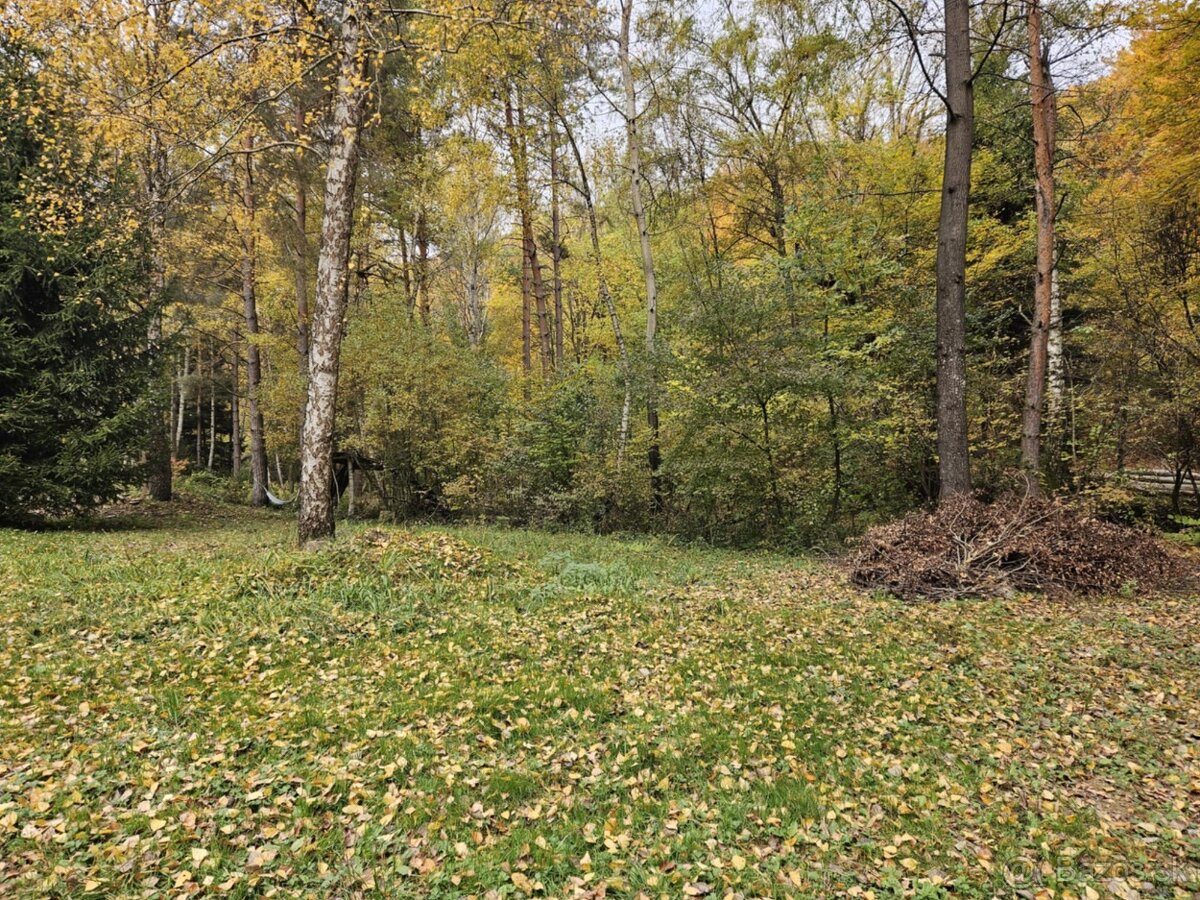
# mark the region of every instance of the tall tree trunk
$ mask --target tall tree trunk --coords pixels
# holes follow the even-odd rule
[[[412,321],[415,315],[416,299],[410,255],[408,244],[408,234],[403,226],[399,230],[399,244],[401,256],[401,274],[405,295],[408,319]]]
[[[481,268],[482,264],[478,247],[472,247],[468,257],[461,264],[466,296],[463,311],[463,323],[470,346],[476,348],[481,347],[486,328],[485,294],[486,288],[485,277]]]
[[[521,158],[521,179],[523,183],[522,222],[523,238],[530,265],[531,283],[538,321],[540,355],[543,378],[548,378],[553,367],[553,336],[549,316],[546,295],[533,227],[533,209],[532,192],[529,186],[529,157],[527,143],[527,131],[524,107],[519,91],[517,101],[517,119]]]
[[[148,333],[148,343],[153,351],[160,351],[163,344],[163,305],[166,284],[164,250],[166,219],[165,183],[167,160],[160,136],[153,130],[150,135],[145,171],[149,212],[148,235],[150,250],[150,266],[147,296],[147,303],[152,312]],[[164,368],[152,389],[152,431],[148,448],[146,489],[151,499],[168,502],[172,497],[172,451],[170,411],[170,376]]]
[[[622,0],[618,53],[624,89],[624,116],[626,127],[627,153],[631,182],[631,199],[639,238],[642,266],[646,291],[646,322],[645,343],[648,371],[647,400],[647,423],[650,434],[647,459],[651,482],[652,504],[655,513],[662,508],[662,486],[659,472],[661,463],[657,386],[656,342],[657,322],[657,293],[654,260],[648,233],[647,219],[642,198],[641,184],[640,145],[635,87],[630,57],[630,35],[633,12],[633,0]]]
[[[1051,273],[1051,301],[1050,324],[1047,346],[1047,411],[1052,421],[1062,414],[1062,404],[1065,385],[1065,371],[1063,351],[1062,304],[1057,258]]]
[[[940,497],[944,499],[971,489],[966,388],[966,301],[965,264],[972,150],[974,134],[974,104],[970,46],[970,0],[945,0],[946,136],[936,267],[937,393],[937,446],[939,458]]]
[[[182,365],[178,372],[177,385],[177,393],[178,397],[175,409],[177,416],[172,444],[172,454],[175,458],[179,458],[185,420],[186,404],[186,380],[189,374],[190,358],[190,347],[185,345],[183,354]]]
[[[211,472],[214,466],[216,434],[216,368],[217,358],[214,346],[210,339],[210,345],[209,422],[209,438],[206,470]]]
[[[532,367],[531,334],[531,308],[532,281],[530,261],[524,237],[522,235],[522,278],[521,282],[522,302],[521,332],[522,346],[522,370],[526,380],[531,375]],[[524,387],[527,396],[530,391],[527,382]]]
[[[580,191],[586,207],[598,289],[609,316],[618,352],[618,361],[623,381],[624,393],[618,436],[617,458],[619,464],[623,459],[629,435],[632,398],[632,375],[628,351],[624,338],[617,309],[604,274],[597,216],[585,164],[580,149],[567,120],[560,112],[560,120],[580,174]]]
[[[295,286],[297,323],[296,342],[301,378],[308,378],[309,335],[307,208],[307,182],[303,158],[298,154],[295,163],[295,227],[296,231],[295,260]],[[305,128],[305,115],[303,106],[297,97],[295,115],[296,139],[300,140]]]
[[[348,273],[363,113],[368,87],[365,57],[360,48],[361,10],[359,0],[347,0],[343,7],[338,81],[333,99],[332,134],[325,181],[324,203],[310,350],[310,374],[305,421],[301,444],[301,479],[299,497],[299,544],[332,537],[335,529],[331,492],[333,439],[340,351],[347,294]]]
[[[531,372],[531,306],[536,307],[539,335],[539,346],[543,378],[549,376],[552,359],[552,346],[544,288],[533,229],[532,195],[529,184],[528,154],[525,138],[525,122],[524,109],[518,94],[515,123],[511,95],[505,95],[505,112],[510,152],[514,166],[514,180],[521,226],[523,261],[523,314],[522,323],[523,363],[526,376]]]
[[[1029,491],[1035,495],[1040,493],[1040,452],[1042,417],[1047,379],[1049,333],[1053,317],[1055,226],[1054,175],[1053,170],[1055,106],[1048,56],[1042,44],[1042,15],[1041,0],[1027,0],[1027,11],[1036,187],[1037,249],[1036,276],[1029,363],[1022,423],[1021,456]]]
[[[240,398],[240,350],[236,332],[231,347],[231,476],[235,481],[240,478],[241,468],[242,444]]]
[[[195,409],[196,427],[195,448],[196,466],[198,470],[203,464],[202,452],[203,442],[202,384],[203,368],[203,359],[201,347],[197,346],[196,386],[195,393]]]
[[[422,323],[426,325],[430,324],[431,304],[429,289],[429,245],[427,212],[423,204],[418,212],[415,231],[415,238],[417,261],[417,293],[419,309]]]
[[[561,231],[560,190],[558,164],[559,153],[556,115],[558,106],[557,93],[552,100],[552,108],[549,123],[549,138],[551,194],[552,267],[554,306],[554,355],[556,370],[564,364],[564,346],[563,299],[561,269]]]
[[[251,505],[256,507],[265,506],[268,474],[268,461],[265,446],[265,431],[260,399],[261,369],[261,352],[257,342],[259,331],[256,298],[256,239],[255,232],[256,204],[254,192],[253,167],[254,136],[249,135],[245,138],[242,199],[243,205],[241,277],[241,285],[247,341],[247,393],[249,413],[252,486]]]
[[[522,304],[521,332],[522,346],[522,368],[524,376],[528,379],[532,369],[531,342],[531,302],[532,282],[528,246],[525,240],[525,206],[521,194],[523,181],[520,172],[522,168],[520,146],[516,134],[516,127],[511,96],[511,85],[506,89],[505,100],[505,117],[506,133],[515,174],[515,181],[522,232],[522,271],[521,282]]]

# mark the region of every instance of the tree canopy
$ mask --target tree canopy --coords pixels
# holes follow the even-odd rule
[[[351,452],[381,464],[351,477],[358,511],[668,531],[723,542],[821,543],[957,491],[1071,491],[1138,508],[1122,472],[1167,472],[1174,513],[1186,506],[1196,458],[1197,269],[1196,4],[1173,1],[1138,10],[1068,2],[914,4],[768,0],[691,4],[665,0],[386,4],[374,2],[159,4],[114,0],[79,10],[49,1],[5,13],[29,45],[49,48],[37,78],[70,102],[79,148],[96,147],[88,212],[80,226],[125,242],[129,268],[93,270],[138,295],[152,320],[120,319],[163,350],[148,457],[163,493],[164,464],[246,478],[254,503],[299,491],[303,538],[332,531],[336,454]],[[138,200],[124,232],[101,224],[124,215],[123,196]]]

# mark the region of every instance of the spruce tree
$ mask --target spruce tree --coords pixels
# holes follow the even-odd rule
[[[70,512],[109,501],[135,479],[147,431],[147,399],[156,348],[147,347],[148,310],[144,301],[145,255],[126,177],[100,146],[82,136],[77,112],[48,80],[39,55],[27,47],[0,39],[0,519],[11,520]]]

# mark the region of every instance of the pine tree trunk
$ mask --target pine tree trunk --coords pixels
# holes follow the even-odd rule
[[[254,139],[251,135],[246,138],[244,147],[243,222],[241,273],[244,314],[247,337],[247,393],[250,425],[252,490],[251,506],[260,507],[266,505],[266,489],[268,477],[268,461],[265,446],[265,431],[260,399],[261,369],[261,352],[257,342],[259,331],[256,295],[256,237],[254,232],[256,212],[253,175],[253,155]]]
[[[622,0],[621,24],[618,53],[624,88],[624,117],[626,126],[627,150],[631,182],[631,198],[639,239],[646,294],[646,310],[647,316],[645,338],[648,372],[647,399],[647,423],[650,436],[647,459],[650,474],[653,510],[657,512],[662,508],[662,488],[659,472],[661,461],[658,408],[656,352],[657,312],[657,293],[654,260],[648,234],[647,218],[642,198],[641,186],[640,145],[635,87],[630,59],[630,35],[634,0]]]
[[[1054,223],[1054,180],[1053,167],[1054,137],[1053,90],[1046,53],[1042,45],[1042,19],[1041,0],[1027,0],[1027,10],[1036,186],[1037,250],[1036,276],[1029,363],[1022,423],[1021,455],[1029,492],[1035,495],[1040,493],[1040,452],[1042,417],[1047,379],[1049,333],[1053,317]]]
[[[332,140],[329,148],[310,351],[310,374],[305,422],[301,445],[301,479],[299,497],[299,541],[301,545],[333,536],[335,528],[331,491],[333,436],[340,351],[347,292],[349,262],[363,111],[368,87],[364,54],[360,50],[360,6],[357,0],[348,0],[343,8],[338,82],[333,102]]]
[[[965,264],[972,150],[974,135],[974,104],[970,47],[970,6],[968,0],[945,0],[946,130],[944,168],[939,222],[936,269],[937,393],[937,444],[939,459],[940,498],[945,499],[971,489],[966,386],[966,299]]]

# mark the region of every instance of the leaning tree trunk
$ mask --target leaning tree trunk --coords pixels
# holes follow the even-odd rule
[[[661,456],[659,433],[656,351],[657,313],[657,293],[654,260],[648,234],[647,220],[641,190],[640,144],[635,89],[629,51],[633,0],[622,0],[621,24],[618,51],[624,89],[624,112],[631,183],[631,198],[639,239],[646,294],[646,308],[647,316],[645,338],[648,370],[647,401],[647,423],[650,436],[647,459],[651,482],[652,504],[655,512],[662,508],[662,490],[660,474]]]
[[[347,298],[348,273],[363,113],[368,87],[365,70],[365,56],[360,49],[360,3],[350,0],[343,7],[339,72],[332,117],[332,139],[328,155],[314,310],[310,339],[310,373],[301,450],[298,532],[300,545],[333,536],[335,528],[331,489],[333,436],[336,408],[336,397],[343,319]]]
[[[974,122],[969,0],[945,0],[946,138],[936,263],[937,397],[937,444],[939,459],[940,498],[944,499],[971,489],[966,388],[966,306],[965,263]]]
[[[1022,420],[1021,457],[1029,492],[1036,495],[1040,492],[1040,450],[1043,408],[1047,381],[1049,333],[1053,317],[1055,223],[1053,158],[1054,140],[1053,86],[1050,77],[1048,57],[1042,45],[1041,0],[1028,0],[1027,14],[1036,187],[1037,251],[1035,293],[1027,383]]]
[[[265,445],[265,431],[260,399],[261,369],[261,352],[257,342],[259,331],[256,298],[256,275],[255,202],[253,183],[253,157],[254,139],[251,135],[246,138],[244,149],[243,222],[241,273],[244,314],[247,337],[247,393],[250,429],[252,486],[251,505],[257,507],[265,506],[268,472],[268,463]]]

